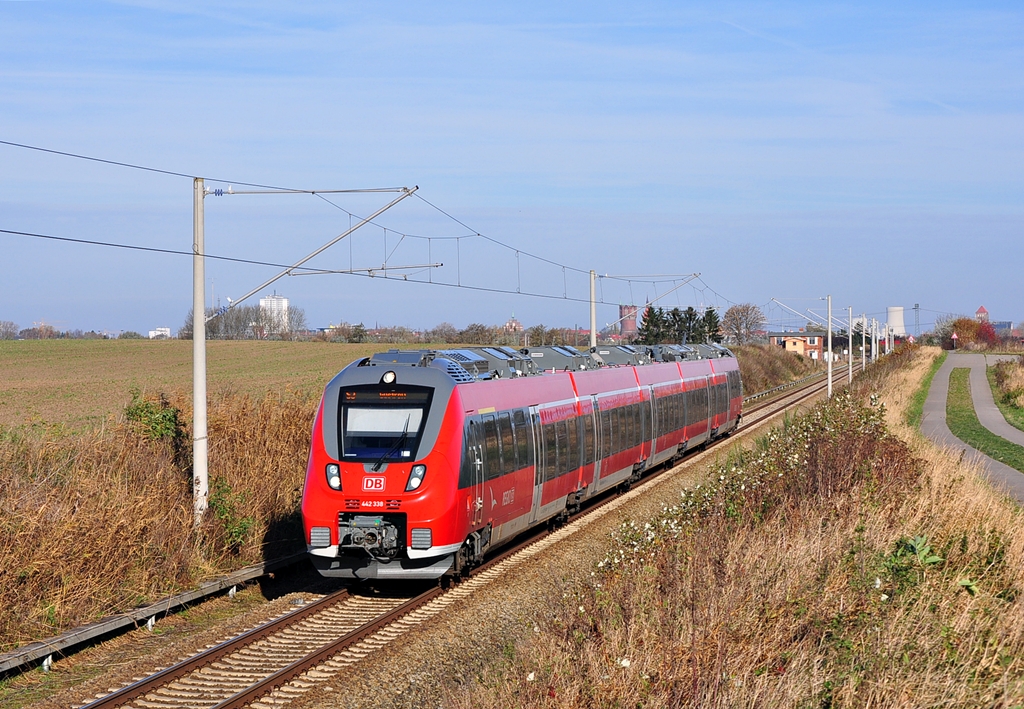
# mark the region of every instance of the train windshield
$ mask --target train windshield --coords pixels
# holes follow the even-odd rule
[[[352,387],[341,392],[341,410],[339,420],[341,426],[342,458],[347,460],[380,462],[411,460],[416,459],[418,446],[429,408],[431,390],[423,387],[402,387],[394,386],[385,388],[375,387]]]

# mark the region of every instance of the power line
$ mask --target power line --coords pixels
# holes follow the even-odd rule
[[[521,280],[519,273],[519,259],[522,255],[561,269],[564,277],[566,271],[589,276],[589,270],[575,267],[517,248],[475,230],[449,212],[416,193],[415,196],[425,204],[467,230],[468,234],[458,235],[431,236],[411,234],[390,230],[403,236],[392,252],[392,256],[405,238],[433,241],[445,241],[478,238],[515,253],[517,261],[517,280]],[[176,171],[109,159],[4,140],[0,140],[0,144],[75,159],[165,175],[194,179],[198,176]],[[402,188],[375,188],[344,190],[307,190],[234,180],[207,178],[211,181],[272,190],[276,193],[293,193],[310,194],[345,213],[351,218],[358,216],[325,197],[324,193],[367,193],[400,191]],[[55,240],[160,253],[194,255],[187,252],[60,237],[24,232],[0,230],[1,232]],[[607,279],[625,282],[631,285],[633,281],[655,285],[659,283],[672,283],[691,274],[678,274],[671,277],[636,277],[602,276],[602,280]],[[229,257],[211,256],[213,259],[258,265],[282,266],[280,264]],[[524,293],[518,287],[515,293],[568,300],[567,288],[561,298],[533,293]],[[508,290],[475,287],[474,289],[502,293],[514,293]],[[723,297],[700,280],[704,287],[728,302],[733,302]],[[216,196],[233,193],[229,190],[214,190]],[[373,222],[369,223],[387,230],[384,225]]]
[[[194,256],[194,252],[136,245],[115,243],[43,234],[14,230],[0,229],[0,233],[25,236],[35,238],[48,240],[131,250],[175,255]],[[202,255],[206,258],[224,261],[255,265],[278,267],[287,267],[287,265],[277,263],[217,255],[207,253]]]
[[[342,275],[352,275],[377,279],[465,289],[483,292],[526,296],[530,297],[572,302],[589,303],[589,298],[580,298],[564,295],[559,295],[476,286],[458,283],[448,283],[436,281],[429,281],[384,275],[379,275],[380,267],[363,268],[369,273],[363,273],[356,271],[338,272]],[[178,255],[191,257],[195,255],[192,251],[188,251],[76,238],[5,229],[0,229],[0,233],[54,241],[171,255]],[[291,264],[285,264],[204,253],[205,258],[222,261],[279,268],[291,268]],[[321,270],[303,266],[296,270],[325,273]],[[601,300],[599,304],[608,305],[605,301]]]
[[[148,166],[101,158],[63,151],[10,141],[0,140],[0,144],[40,152],[76,159],[143,171],[191,179],[195,179],[201,176]],[[318,194],[318,191],[276,186],[234,180],[230,180],[208,177],[209,181],[260,188],[282,192]],[[329,193],[346,192],[391,192],[398,191],[402,188],[366,188],[350,190],[322,190]]]

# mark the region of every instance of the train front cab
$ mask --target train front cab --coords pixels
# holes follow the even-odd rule
[[[328,384],[315,421],[302,501],[304,531],[311,560],[322,576],[346,578],[437,578],[449,571],[465,538],[465,522],[454,483],[458,478],[463,438],[461,408],[453,381],[440,370],[424,367],[368,365],[367,360],[348,366]]]

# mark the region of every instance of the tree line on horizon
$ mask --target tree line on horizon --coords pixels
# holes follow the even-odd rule
[[[302,308],[289,308],[287,320],[276,321],[268,311],[257,306],[240,306],[226,311],[207,310],[206,334],[208,339],[271,339],[304,340],[349,343],[410,344],[465,344],[500,345],[513,347],[567,345],[585,348],[589,343],[588,333],[577,328],[549,327],[539,324],[523,329],[514,329],[507,326],[472,323],[461,329],[446,321],[426,330],[418,331],[403,326],[367,327],[362,323],[343,323],[323,330],[309,331]],[[740,344],[751,341],[764,322],[764,315],[756,305],[744,304],[730,307],[720,322],[713,307],[700,314],[694,308],[666,310],[648,305],[636,337],[622,344],[642,344],[720,342],[724,339]],[[54,339],[58,338],[95,339],[110,338],[102,333],[61,332],[48,325],[22,330],[13,322],[0,320],[0,339]],[[191,340],[193,333],[191,308],[176,334],[179,339]],[[599,332],[599,342],[614,342],[619,336],[618,328],[613,326]],[[145,339],[142,334],[126,330],[119,335],[119,339]]]
[[[650,305],[646,308],[634,342],[638,344],[692,344],[728,342],[743,345],[758,339],[766,321],[764,314],[758,306],[749,303],[732,305],[720,320],[717,309],[708,306],[702,314],[692,306],[682,309],[677,307],[670,310]]]

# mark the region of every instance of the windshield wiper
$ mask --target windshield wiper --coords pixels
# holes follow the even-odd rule
[[[411,417],[411,415],[407,417],[402,434],[397,440],[374,464],[370,469],[374,472],[378,472],[386,460],[388,458],[394,454],[406,441],[408,437],[408,428]]]

